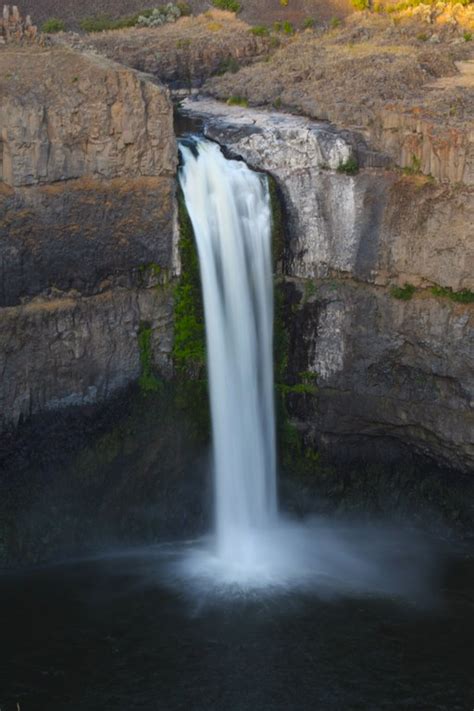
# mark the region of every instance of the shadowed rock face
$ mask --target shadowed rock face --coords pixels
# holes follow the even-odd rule
[[[372,460],[384,459],[384,446],[389,460],[397,442],[433,458],[442,465],[468,471],[472,469],[474,450],[472,439],[472,328],[465,307],[442,302],[434,298],[414,298],[408,302],[397,300],[384,290],[354,280],[334,278],[330,280],[314,280],[315,294],[308,298],[306,281],[296,280],[286,284],[285,293],[289,305],[286,316],[291,336],[290,359],[290,381],[299,382],[301,372],[313,372],[317,378],[317,391],[314,396],[295,394],[291,396],[291,409],[308,441],[336,454],[336,458],[344,459],[343,450],[349,458]]]
[[[168,284],[177,270],[175,187],[176,150],[171,105],[167,90],[145,76],[98,57],[77,54],[68,49],[28,47],[0,51],[2,101],[0,109],[0,125],[3,153],[3,180],[0,184],[0,370],[3,375],[0,387],[1,429],[17,423],[20,419],[45,410],[100,402],[137,379],[141,368],[137,332],[144,321],[151,327],[152,355],[163,375],[169,375],[172,340],[172,290]]]
[[[301,373],[313,373],[317,381],[317,393],[293,393],[290,399],[291,412],[308,442],[330,448],[346,446],[348,456],[355,456],[354,439],[406,444],[446,465],[469,471],[474,463],[472,396],[474,385],[473,306],[433,296],[430,287],[434,284],[458,289],[473,289],[472,266],[474,259],[470,238],[473,213],[472,196],[468,188],[451,189],[417,176],[402,176],[394,171],[367,168],[352,176],[333,170],[353,155],[364,165],[365,149],[357,137],[299,118],[226,107],[206,101],[185,103],[186,110],[205,116],[205,133],[221,143],[231,155],[240,156],[256,168],[268,171],[277,179],[285,203],[288,230],[284,261],[286,320],[290,335],[289,384],[301,382]],[[391,286],[407,282],[418,288],[409,300],[394,298]],[[387,457],[394,448],[386,446]]]
[[[174,270],[172,239],[159,239],[159,235],[172,235],[174,227],[174,181],[161,176],[132,179],[121,178],[107,181],[85,178],[41,187],[0,190],[0,237],[2,248],[0,260],[3,276],[0,288],[0,305],[11,306],[44,293],[74,290],[85,296],[106,291],[113,287],[138,288],[145,285],[149,264],[160,265],[160,282]]]

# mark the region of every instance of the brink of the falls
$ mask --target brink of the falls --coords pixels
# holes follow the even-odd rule
[[[271,238],[271,210],[266,176],[252,171],[241,161],[227,160],[216,144],[199,138],[191,146],[188,141],[181,144],[182,163],[180,181],[195,235],[199,257],[205,314],[209,386],[212,419],[217,555],[238,565],[252,564],[255,553],[253,543],[255,534],[271,525],[276,516],[275,427],[273,385],[273,304]]]

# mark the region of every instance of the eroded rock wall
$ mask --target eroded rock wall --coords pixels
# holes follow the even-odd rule
[[[353,156],[363,167],[366,157],[355,136],[301,118],[226,107],[224,116],[221,106],[207,102],[187,103],[186,108],[206,117],[205,133],[225,146],[228,152],[273,175],[280,186],[286,211],[287,233],[284,262],[285,321],[290,334],[288,381],[291,415],[308,443],[360,457],[364,440],[368,460],[376,448],[388,452],[406,445],[446,466],[471,472],[474,466],[473,411],[474,373],[473,305],[448,299],[449,290],[437,297],[431,289],[473,290],[474,250],[472,235],[474,193],[466,186],[449,187],[427,178],[371,166],[352,176],[336,169]],[[296,386],[309,376],[315,384],[314,391]],[[369,165],[378,164],[371,154]]]
[[[140,372],[139,329],[145,322],[150,329],[154,363],[164,376],[169,375],[172,340],[172,277],[178,271],[175,189],[176,151],[171,104],[167,90],[150,78],[103,59],[62,48],[44,49],[30,47],[0,50],[1,79],[0,130],[3,152],[3,179],[0,184],[0,429],[5,429],[35,413],[71,405],[81,405],[103,401],[138,378]]]

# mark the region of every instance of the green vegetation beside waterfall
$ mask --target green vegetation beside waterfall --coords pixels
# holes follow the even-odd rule
[[[205,326],[199,262],[193,229],[182,192],[179,187],[178,194],[179,243],[181,270],[179,282],[175,289],[174,312],[174,342],[172,354],[176,377],[176,390],[177,406],[192,419],[199,437],[207,438],[210,431],[210,414],[206,372],[206,355]]]
[[[181,189],[178,196],[181,273],[175,292],[174,323],[175,334],[172,354],[176,377],[177,406],[194,419],[199,433],[203,436],[210,431],[210,415],[205,368],[206,364],[205,327],[198,254],[192,226]],[[279,447],[279,459],[285,468],[291,468],[295,474],[306,474],[319,464],[319,453],[304,444],[302,436],[290,417],[289,404],[294,398],[307,398],[314,399],[317,394],[317,376],[313,373],[303,372],[296,375],[289,373],[290,336],[287,325],[288,317],[284,279],[278,277],[283,271],[285,252],[285,218],[283,198],[276,180],[268,174],[268,184],[272,216],[272,249],[274,272],[276,276],[274,286],[274,367],[277,438]]]
[[[179,246],[181,265],[181,273],[179,283],[175,290],[175,330],[173,352],[173,359],[176,370],[182,375],[192,373],[195,377],[203,371],[206,359],[205,354],[205,329],[199,263],[191,222],[185,204],[184,197],[180,189],[178,196],[178,209],[180,237]]]
[[[142,323],[139,330],[138,337],[141,371],[139,382],[140,391],[145,394],[158,391],[161,386],[161,381],[153,374],[152,355],[152,330],[150,324]]]

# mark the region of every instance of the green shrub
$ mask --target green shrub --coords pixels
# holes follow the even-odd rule
[[[257,36],[268,36],[270,32],[269,33],[269,29],[265,26],[261,25],[257,26],[255,26],[250,29],[251,33]]]
[[[42,32],[51,34],[65,31],[65,22],[57,18],[50,18],[44,22],[41,28]]]
[[[154,27],[177,20],[181,15],[190,14],[191,10],[187,3],[169,3],[158,8],[141,10],[141,12],[115,19],[105,14],[102,14],[86,18],[79,23],[82,30],[89,33],[123,29],[137,26]]]
[[[405,283],[404,287],[392,287],[390,291],[391,296],[396,299],[407,301],[411,300],[416,290],[415,286],[411,284]]]
[[[317,294],[317,288],[316,284],[312,281],[311,280],[307,280],[304,285],[303,303],[305,303],[311,298]]]
[[[416,38],[420,41],[425,42],[429,39],[428,35],[425,33],[419,33]]]
[[[421,159],[414,154],[412,154],[411,165],[404,168],[403,171],[406,175],[418,175],[421,171]]]
[[[314,28],[315,24],[315,20],[312,18],[306,18],[303,24],[304,29],[310,29]]]
[[[404,0],[401,2],[383,7],[382,3],[374,3],[373,9],[378,12],[383,10],[389,13],[395,13],[404,11],[408,9],[417,7],[422,4],[429,5],[433,5],[437,4],[438,0]],[[471,4],[472,0],[447,0],[448,3],[452,5],[458,4],[466,6]]]
[[[359,169],[358,160],[353,156],[344,162],[341,162],[337,168],[337,172],[342,173],[349,175],[353,175],[358,173]]]
[[[280,0],[280,5],[283,7],[287,7],[289,3],[289,0]]]
[[[183,16],[189,16],[192,14],[192,10],[190,6],[187,2],[177,2],[176,4],[180,11],[182,17]]]
[[[236,0],[212,0],[212,4],[217,8],[230,11],[235,13],[239,13],[241,7],[240,3]]]
[[[276,32],[283,32],[287,34],[292,35],[295,31],[294,27],[292,23],[288,21],[275,21],[273,24],[273,30]]]
[[[333,17],[330,22],[330,25],[331,29],[335,29],[341,26],[341,19],[337,17]]]
[[[153,10],[140,13],[137,18],[135,24],[144,27],[159,27],[168,23],[174,22],[180,18],[181,12],[178,6],[170,2],[158,8],[154,8]]]
[[[191,373],[202,370],[206,361],[204,316],[201,287],[199,263],[192,225],[187,211],[183,194],[180,189],[178,196],[179,230],[180,230],[179,249],[182,269],[179,283],[175,289],[174,322],[174,341],[172,354],[175,367],[182,376],[187,376]]]
[[[463,35],[463,39],[467,42],[472,41],[473,34],[470,32],[465,31]]]
[[[227,99],[227,105],[231,106],[235,106],[248,107],[248,99],[244,97],[236,96],[232,96]]]
[[[369,0],[351,0],[353,6],[356,10],[361,11],[367,10],[369,7]]]
[[[234,57],[230,56],[220,60],[216,73],[218,75],[222,75],[229,72],[232,73],[236,73],[240,68],[238,61]]]
[[[131,16],[115,20],[106,15],[99,15],[86,18],[79,23],[82,30],[89,33],[122,29],[135,26],[137,23],[139,15]]]
[[[445,287],[435,286],[431,288],[431,292],[434,296],[448,298],[455,302],[460,303],[474,303],[474,292],[470,290],[465,289],[457,292],[454,292],[451,288]]]
[[[157,392],[161,387],[161,383],[153,373],[152,364],[152,352],[151,345],[152,329],[148,324],[142,323],[139,328],[138,339],[140,358],[141,372],[139,380],[139,386],[142,393],[146,393]]]
[[[110,29],[113,22],[111,18],[105,15],[89,17],[82,19],[79,24],[81,29],[85,32],[98,32]]]

